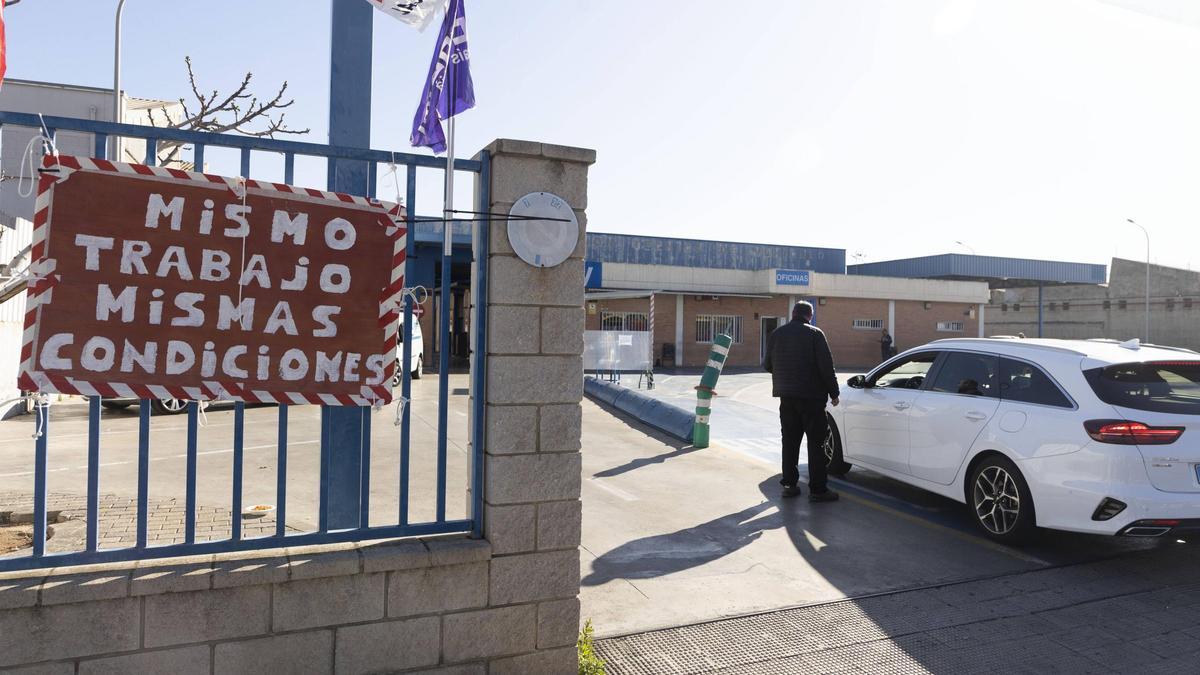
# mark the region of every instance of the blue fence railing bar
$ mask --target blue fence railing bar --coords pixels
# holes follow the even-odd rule
[[[56,468],[50,465],[52,407],[42,399],[33,407],[38,434],[33,443],[33,541],[31,553],[20,552],[0,558],[0,571],[16,570],[397,537],[460,533],[482,536],[484,397],[486,304],[488,223],[486,218],[473,225],[474,258],[471,285],[476,301],[471,303],[471,415],[466,483],[469,494],[467,518],[447,519],[447,408],[449,351],[446,337],[452,313],[443,309],[437,312],[441,372],[434,476],[435,519],[414,523],[412,508],[412,405],[401,405],[398,445],[383,450],[398,452],[398,512],[393,523],[371,526],[371,412],[364,415],[364,438],[357,528],[329,528],[329,467],[321,461],[316,531],[288,533],[289,417],[296,406],[278,405],[274,487],[276,504],[274,532],[264,536],[244,537],[242,529],[246,417],[246,405],[240,402],[234,405],[230,516],[230,535],[228,539],[202,540],[197,526],[199,454],[203,409],[195,400],[187,403],[184,463],[184,517],[182,541],[153,546],[148,540],[151,464],[151,401],[139,401],[136,477],[136,538],[132,546],[102,548],[100,526],[102,446],[100,398],[89,398],[87,410],[86,536],[81,550],[47,553],[47,478]],[[405,204],[410,214],[416,214],[417,168],[445,172],[444,160],[426,155],[124,124],[0,111],[0,127],[46,128],[52,136],[59,130],[94,134],[93,157],[105,157],[112,139],[128,138],[146,141],[145,163],[156,164],[163,143],[184,143],[191,147],[195,170],[204,170],[206,148],[239,149],[239,173],[248,178],[252,176],[252,150],[283,154],[283,182],[294,183],[296,157],[314,157],[328,161],[330,177],[338,160],[369,162],[368,180],[359,192],[375,198],[379,165],[406,169]],[[403,402],[413,398],[411,381],[413,306],[411,297],[406,297],[402,319],[404,333],[399,389]],[[488,211],[489,157],[485,151],[477,160],[455,159],[455,170],[480,174],[475,211]],[[443,307],[450,305],[450,266],[443,265],[441,283]],[[411,260],[416,236],[408,237],[408,254]]]

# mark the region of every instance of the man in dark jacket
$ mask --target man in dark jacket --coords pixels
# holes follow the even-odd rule
[[[768,339],[764,368],[772,373],[773,395],[780,399],[780,412],[783,456],[782,495],[790,498],[800,494],[798,464],[800,441],[807,435],[810,502],[835,501],[839,495],[827,488],[827,471],[824,444],[827,435],[826,402],[838,405],[840,392],[836,377],[832,355],[824,333],[809,323],[813,316],[813,306],[807,302],[800,302],[793,308],[792,321],[775,330]]]

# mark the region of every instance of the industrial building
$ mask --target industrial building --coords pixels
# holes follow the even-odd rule
[[[862,367],[879,363],[881,329],[888,329],[900,350],[942,337],[980,336],[984,330],[984,315],[990,294],[985,282],[887,278],[846,274],[844,249],[738,243],[590,233],[585,274],[588,330],[653,330],[654,360],[658,367],[691,367],[704,365],[713,336],[723,331],[732,335],[735,343],[726,362],[732,366],[759,366],[768,334],[789,318],[792,306],[806,299],[816,307],[815,323],[828,334],[840,367]]]
[[[1070,339],[1106,338],[1124,340],[1135,338],[1154,343],[1200,350],[1200,272],[1114,258],[1108,271],[1104,265],[1069,263],[950,254],[851,266],[850,273],[901,277],[952,280],[971,279],[986,282],[992,290],[986,310],[985,332],[989,335],[1020,335]],[[1149,293],[1149,310],[1147,314],[1147,289]]]
[[[789,318],[792,307],[802,299],[816,306],[815,322],[829,337],[839,368],[861,368],[879,364],[881,330],[887,328],[900,351],[944,337],[975,337],[996,333],[993,315],[1007,313],[1003,303],[993,303],[994,289],[1025,289],[1063,292],[1069,288],[1100,288],[1106,281],[1105,265],[967,255],[951,255],[846,266],[844,249],[738,243],[595,233],[589,234],[585,276],[588,330],[652,330],[656,367],[696,367],[705,364],[713,335],[726,331],[735,338],[728,365],[752,367],[760,365],[769,333]]]

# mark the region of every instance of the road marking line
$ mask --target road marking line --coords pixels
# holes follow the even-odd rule
[[[842,492],[844,498],[855,503],[898,517],[904,520],[924,527],[931,530],[947,533],[963,541],[975,544],[984,548],[1013,557],[1022,561],[1050,568],[1051,563],[1036,557],[970,534],[939,524],[930,521],[854,495]]]
[[[99,436],[128,434],[132,433],[135,434],[139,432],[137,427],[127,430],[117,430],[101,431]],[[89,433],[62,434],[55,433],[52,439],[57,440],[71,438],[84,438],[89,437]],[[152,433],[175,431],[184,431],[188,427],[156,427],[152,429]],[[35,440],[31,438],[8,438],[6,439],[0,439],[0,443],[27,442],[31,443]],[[201,428],[210,428],[233,427],[232,423],[211,424],[201,425]]]
[[[150,461],[154,462],[187,458],[186,453],[160,457],[151,457]],[[125,466],[135,464],[135,459],[126,461],[99,463],[98,467]],[[198,451],[197,455],[229,454],[233,452],[233,448],[216,450]],[[72,467],[64,467],[48,469],[47,472],[57,472],[71,470],[87,470],[87,465]],[[316,440],[294,441],[288,441],[288,447],[320,443],[319,439]],[[33,471],[0,474],[0,478],[34,475]],[[277,444],[263,444],[265,445],[247,446],[242,450],[253,450],[277,447]]]
[[[843,490],[841,494],[848,500],[901,518],[933,530],[947,532],[958,538],[1023,561],[1047,567],[1052,566],[1049,562],[1031,555],[1026,554],[968,533],[936,523],[914,515],[850,494]],[[774,464],[741,448],[722,445],[730,441],[717,439],[712,443],[734,451],[741,455],[769,465]],[[883,499],[897,499],[856,484],[848,484],[848,489],[861,490],[876,495]],[[917,508],[925,509],[919,506],[913,505]]]
[[[587,482],[592,485],[612,494],[625,501],[639,501],[638,497],[630,493],[615,487],[607,485],[593,478],[588,478]]]

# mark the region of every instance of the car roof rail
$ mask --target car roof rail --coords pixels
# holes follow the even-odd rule
[[[1166,350],[1171,351],[1194,354],[1200,353],[1195,350],[1188,348],[1181,347],[1160,345],[1148,343],[1142,343],[1142,347]]]
[[[1186,353],[1200,353],[1193,349],[1175,346],[1161,345],[1143,342],[1139,342],[1140,348],[1151,348]],[[1091,342],[1111,344],[1124,344],[1122,341],[1111,338],[1090,338],[1086,341]]]
[[[942,343],[964,343],[971,344],[986,343],[1001,344],[1007,346],[1016,346],[1030,349],[1057,352],[1080,356],[1087,356],[1086,352],[1064,346],[1046,344],[1034,342],[1029,339],[1013,339],[1005,337],[999,338],[946,338],[930,342],[931,345]]]

